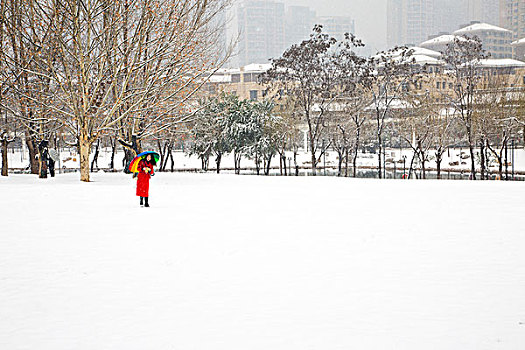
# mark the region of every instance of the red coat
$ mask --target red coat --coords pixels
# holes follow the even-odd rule
[[[138,176],[137,185],[136,195],[142,197],[149,197],[149,181],[151,176],[154,172],[153,165],[145,160],[141,160],[138,166],[139,172]],[[151,172],[146,172],[144,168],[149,168]]]

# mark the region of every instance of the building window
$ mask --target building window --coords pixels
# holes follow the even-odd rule
[[[442,84],[442,88],[445,89],[446,89],[446,82],[443,82]]]
[[[233,74],[231,77],[232,83],[239,83],[240,81],[240,74]]]
[[[257,100],[258,95],[258,91],[256,90],[250,90],[250,100]]]
[[[440,89],[441,83],[439,82],[436,83],[436,88],[439,89]]]

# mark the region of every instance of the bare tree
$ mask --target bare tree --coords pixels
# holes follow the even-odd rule
[[[476,37],[471,38],[467,37],[456,37],[453,43],[447,45],[446,49],[442,56],[444,60],[449,66],[449,73],[454,81],[454,95],[449,100],[458,114],[463,124],[470,153],[472,180],[476,179],[475,149],[476,145],[475,124],[474,118],[476,90],[481,79],[480,69],[480,61],[487,57],[482,47],[481,41]]]
[[[487,171],[485,171],[489,162],[489,152],[495,158],[498,165],[498,177],[503,180],[503,167],[505,167],[505,179],[508,179],[508,164],[509,164],[507,151],[510,140],[519,128],[518,118],[519,112],[519,101],[523,92],[521,88],[514,86],[519,85],[513,76],[504,71],[498,72],[492,72],[487,70],[483,76],[483,86],[477,91],[475,96],[476,106],[474,117],[477,125],[480,150],[481,166],[481,177],[485,179]]]
[[[10,28],[14,32],[32,45],[32,65],[16,64],[24,73],[38,77],[45,84],[37,96],[12,83],[20,96],[39,108],[53,114],[57,121],[76,138],[80,156],[81,181],[89,181],[89,156],[91,147],[102,135],[120,130],[131,131],[125,141],[134,137],[139,151],[141,139],[188,119],[195,112],[186,106],[206,79],[221,63],[221,58],[214,50],[213,42],[217,37],[214,19],[224,8],[225,2],[221,0],[149,0],[113,2],[105,0],[71,0],[42,2],[30,0],[30,11],[18,14],[23,20]]]
[[[439,116],[439,110],[427,92],[422,94],[411,94],[406,96],[406,105],[395,113],[396,118],[394,124],[397,130],[397,134],[409,145],[413,152],[413,156],[410,165],[408,177],[411,179],[414,161],[416,156],[421,166],[422,178],[426,180],[426,164],[430,159],[430,152],[431,148],[434,144],[434,127],[435,121]]]
[[[272,67],[262,77],[262,83],[270,83],[270,90],[276,91],[280,94],[284,93],[294,99],[301,110],[302,117],[308,128],[308,137],[311,159],[311,167],[313,175],[316,175],[317,164],[329,146],[329,142],[321,142],[325,135],[327,120],[327,114],[337,94],[335,90],[337,83],[336,75],[339,73],[333,64],[334,53],[333,49],[336,43],[336,39],[322,32],[322,26],[316,25],[309,39],[304,41],[300,44],[294,45],[284,52],[281,58],[272,60]]]
[[[451,145],[455,143],[455,139],[452,131],[454,127],[454,111],[449,108],[445,105],[439,104],[436,106],[438,109],[438,114],[431,121],[434,135],[433,140],[434,154],[437,172],[437,179],[441,179],[441,175],[442,163],[444,155]]]
[[[337,88],[339,95],[337,102],[337,108],[331,121],[332,139],[332,145],[339,154],[338,175],[342,176],[342,165],[345,164],[345,176],[348,176],[349,172],[350,152],[352,152],[353,176],[356,177],[356,166],[358,150],[360,145],[362,129],[367,117],[365,110],[366,106],[370,103],[370,97],[368,93],[371,87],[371,73],[372,67],[367,59],[358,55],[354,51],[355,48],[365,46],[362,42],[351,35],[347,34],[342,42],[339,43],[334,61],[335,69],[338,73],[339,86]]]
[[[416,74],[419,70],[412,57],[413,51],[405,47],[396,47],[385,52],[381,52],[371,59],[375,69],[370,86],[370,92],[372,96],[372,108],[375,119],[378,156],[378,177],[382,179],[383,159],[383,133],[385,129],[385,121],[397,104],[403,103],[403,98],[408,91],[410,84],[414,84],[414,80],[417,79]]]

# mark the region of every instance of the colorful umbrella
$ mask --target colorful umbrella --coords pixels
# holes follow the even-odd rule
[[[160,159],[160,155],[156,152],[151,151],[147,151],[139,154],[132,160],[129,166],[129,171],[133,173],[137,173],[139,172],[138,167],[139,162],[143,159],[145,159],[148,154],[151,154],[154,159],[156,163],[158,163]]]

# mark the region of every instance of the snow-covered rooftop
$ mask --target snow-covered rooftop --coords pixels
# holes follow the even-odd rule
[[[506,32],[511,33],[511,31],[507,29],[503,28],[493,25],[485,23],[475,23],[460,29],[454,32],[454,34],[459,35],[467,34],[472,33],[484,31],[489,31]]]
[[[415,54],[411,56],[410,57],[411,60],[415,60],[415,63],[420,64],[441,64],[444,62],[436,58],[426,55],[419,54]]]
[[[459,40],[467,40],[465,38],[450,34],[445,34],[426,41],[420,44],[421,47],[425,48],[425,46],[438,45],[445,45],[454,42],[455,38],[459,38]]]
[[[435,58],[439,58],[441,57],[441,53],[437,51],[421,47],[410,47],[409,49],[413,51],[413,55],[422,55],[431,57]]]
[[[265,72],[270,69],[272,65],[268,63],[266,64],[250,64],[243,67],[244,68],[244,72]]]
[[[480,65],[484,67],[489,67],[504,68],[508,67],[509,68],[518,68],[525,67],[525,63],[517,60],[511,59],[485,59],[480,61]]]
[[[392,53],[391,59],[395,61],[399,61],[403,59],[409,62],[415,61],[415,63],[420,64],[439,64],[443,63],[437,58],[441,58],[441,53],[436,51],[420,47],[411,47],[407,49],[410,50],[412,54],[409,56],[401,56],[405,49],[400,49]],[[372,57],[380,60],[381,56],[382,55],[378,54]]]
[[[525,45],[525,38],[522,38],[522,39],[515,41],[510,44],[513,46],[521,46]]]
[[[227,83],[231,82],[231,76],[230,74],[224,75],[226,74],[215,74],[211,76],[210,75],[209,82],[216,83]]]

